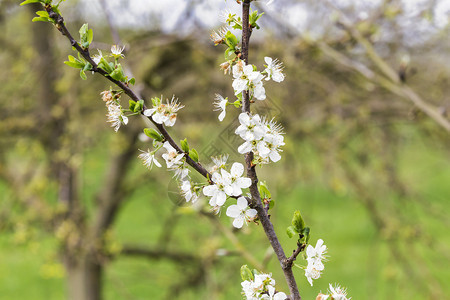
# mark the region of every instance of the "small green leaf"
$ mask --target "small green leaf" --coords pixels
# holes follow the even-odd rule
[[[240,270],[240,274],[243,281],[252,281],[254,278],[254,276],[252,272],[247,265],[243,265]]]
[[[129,100],[129,107],[130,111],[134,111],[135,105],[136,107],[136,102],[133,100]]]
[[[47,11],[37,11],[36,14],[41,17],[47,17],[48,19],[49,15]]]
[[[300,211],[296,210],[294,213],[293,219],[292,220],[292,224],[297,231],[298,232],[302,232],[302,231],[305,227],[305,223],[301,215]]]
[[[225,42],[229,48],[233,49],[233,51],[236,47],[238,43],[238,40],[235,35],[228,31],[225,36]]]
[[[118,81],[122,81],[124,77],[123,69],[122,68],[120,64],[117,64],[116,70],[115,68],[110,74],[109,74],[111,78],[112,78]]]
[[[302,231],[301,233],[304,235],[305,243],[308,243],[310,238],[310,229],[309,227],[305,227]]]
[[[199,162],[199,159],[198,152],[193,148],[189,150],[189,155],[192,159],[193,160],[196,162]]]
[[[189,153],[189,147],[186,137],[185,139],[180,141],[181,146],[182,150],[186,153]]]
[[[156,141],[162,141],[164,140],[163,136],[154,129],[152,128],[145,128],[144,131],[145,134],[149,137],[155,140]]]
[[[89,29],[87,33],[87,40],[89,44],[91,44],[93,40],[93,30],[91,29]]]
[[[84,70],[81,70],[80,73],[80,77],[84,80],[88,79],[87,78],[87,77]]]
[[[258,188],[261,195],[263,199],[269,199],[273,198],[271,196],[270,190],[269,192],[267,185],[265,181],[260,181],[258,185]]]
[[[286,231],[286,232],[290,239],[291,238],[300,234],[298,233],[300,232],[296,231],[295,227],[294,229],[294,226],[289,226]]]
[[[142,111],[144,105],[144,101],[142,100],[138,100],[140,101],[136,102],[136,104],[133,110],[133,112],[138,112]]]
[[[79,31],[80,35],[80,43],[83,48],[88,48],[93,39],[93,32],[92,30],[88,28],[88,24],[86,23],[84,24],[83,24]]]
[[[132,78],[128,80],[128,83],[132,85],[136,84],[135,83],[135,78]]]
[[[26,0],[19,5],[21,6],[32,3],[38,3],[42,1],[39,0]]]
[[[34,17],[32,20],[32,22],[36,22],[40,21],[45,22],[52,22],[52,20],[46,17]]]
[[[78,62],[65,61],[64,63],[69,66],[75,68],[79,69],[80,67],[81,69],[84,68],[84,65]]]

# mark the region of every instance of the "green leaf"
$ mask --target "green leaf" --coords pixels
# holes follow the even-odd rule
[[[122,68],[120,64],[117,64],[116,70],[115,68],[110,74],[109,74],[111,78],[112,78],[118,81],[123,81],[124,77],[123,69]]]
[[[42,1],[39,0],[26,0],[19,5],[21,6],[32,3],[38,3]]]
[[[271,196],[270,190],[269,192],[267,185],[265,181],[260,181],[258,185],[258,188],[261,195],[263,199],[269,199],[273,198]]]
[[[80,73],[80,77],[84,80],[88,79],[87,78],[87,77],[84,70],[81,70]]]
[[[186,137],[185,139],[180,141],[181,147],[184,152],[189,153],[189,147]]]
[[[286,231],[286,232],[290,239],[291,238],[295,236],[299,235],[299,232],[293,227],[295,226],[289,226]]]
[[[88,24],[86,23],[84,24],[83,24],[79,31],[80,35],[80,43],[83,48],[88,48],[93,39],[93,32],[92,30],[88,28]]]
[[[36,22],[40,21],[45,22],[52,22],[52,19],[51,19],[47,17],[34,17],[32,20],[32,22]]]
[[[308,243],[310,238],[310,229],[309,227],[305,227],[302,231],[301,233],[304,235],[305,243]]]
[[[134,111],[135,105],[136,107],[136,102],[133,100],[129,100],[129,107],[130,111]]]
[[[152,128],[145,128],[144,131],[145,134],[149,137],[157,141],[162,141],[164,140],[163,136],[154,129]]]
[[[254,276],[252,272],[247,265],[243,265],[240,270],[240,274],[243,281],[247,281],[245,280],[252,281],[254,278]]]
[[[84,68],[84,65],[78,62],[65,61],[64,63],[69,66],[75,68],[79,69],[82,68],[80,69]]]
[[[225,42],[228,46],[234,50],[236,47],[238,43],[238,40],[235,35],[228,31],[225,36]]]
[[[89,44],[91,44],[93,40],[93,30],[91,29],[89,29],[87,33],[87,40]]]
[[[41,17],[47,17],[48,19],[49,15],[47,11],[39,11],[35,13],[37,14],[37,15]]]
[[[298,232],[302,232],[302,231],[305,227],[305,223],[301,215],[300,211],[296,210],[294,213],[293,219],[292,220],[292,224]]]
[[[196,162],[199,162],[199,159],[198,152],[193,148],[189,150],[189,155],[192,159],[193,160]]]
[[[128,80],[128,83],[132,85],[136,84],[135,83],[135,78],[132,78]]]
[[[136,104],[133,110],[133,112],[138,112],[142,111],[144,105],[144,101],[143,100],[139,100]]]

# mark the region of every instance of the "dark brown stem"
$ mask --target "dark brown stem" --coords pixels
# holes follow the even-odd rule
[[[255,168],[252,162],[254,157],[253,152],[249,152],[245,156],[247,171],[247,176],[252,180],[252,184],[250,187],[250,191],[252,199],[252,203],[258,214],[259,219],[266,235],[279,261],[285,276],[291,295],[291,300],[299,300],[301,299],[295,278],[292,269],[293,258],[292,261],[288,260],[275,232],[273,225],[262,203],[257,184],[258,183],[258,179]],[[243,24],[242,37],[242,54],[241,58],[248,64],[249,48],[249,43],[251,32],[249,21],[250,5],[251,0],[244,0],[243,5],[242,26]],[[244,91],[242,99],[242,112],[246,113],[250,113],[250,99],[249,91]]]
[[[290,266],[292,267],[293,262],[294,262],[299,254],[305,249],[306,245],[306,244],[297,243],[297,249],[294,250],[292,255],[286,260],[286,266]]]

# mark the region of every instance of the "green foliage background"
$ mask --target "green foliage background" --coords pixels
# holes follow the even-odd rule
[[[258,170],[261,179],[266,180],[276,202],[271,217],[285,250],[295,249],[295,242],[284,233],[294,210],[299,209],[312,230],[312,244],[322,237],[328,247],[330,257],[323,275],[311,288],[299,268],[296,273],[303,299],[313,299],[331,283],[338,282],[347,287],[352,299],[428,299],[449,294],[449,222],[450,170],[448,134],[409,104],[333,63],[315,47],[302,39],[278,39],[276,34],[263,41],[255,42],[251,51],[252,61],[260,65],[265,55],[279,57],[286,65],[287,80],[280,85],[266,84],[270,112],[285,126],[286,140],[282,161]],[[88,81],[80,81],[77,72],[61,64],[70,52],[67,42],[54,31],[51,38],[57,50],[55,65],[50,66],[58,75],[56,88],[62,100],[62,105],[45,109],[49,115],[63,117],[66,110],[70,111],[68,146],[57,153],[46,153],[46,147],[36,137],[36,131],[42,130],[35,113],[43,109],[34,101],[40,85],[36,65],[45,53],[36,53],[32,46],[32,26],[42,26],[30,22],[31,12],[14,6],[12,1],[2,1],[0,40],[3,46],[0,55],[2,91],[0,95],[0,171],[19,177],[31,169],[37,171],[20,186],[12,185],[5,177],[0,179],[0,299],[64,299],[66,292],[63,266],[60,262],[58,231],[48,223],[58,210],[56,184],[44,169],[49,156],[68,157],[80,170],[79,185],[89,218],[95,208],[95,196],[102,184],[108,158],[123,146],[121,134],[114,134],[105,122],[105,108],[98,94],[110,85],[99,77],[88,74]],[[247,260],[235,254],[236,249],[220,228],[231,230],[230,220],[221,213],[219,225],[207,217],[175,204],[170,194],[174,189],[169,173],[155,168],[149,173],[136,158],[127,181],[139,183],[124,203],[107,243],[111,256],[105,260],[104,299],[165,299],[179,288],[178,299],[240,299],[239,267]],[[231,79],[217,70],[222,58],[222,51],[209,44],[193,42],[196,36],[182,37],[160,33],[125,30],[121,34],[130,44],[127,61],[146,97],[175,94],[186,107],[179,114],[173,133],[178,138],[188,137],[190,145],[205,151],[212,141],[227,153],[230,148],[221,138],[239,112],[230,109],[224,122],[219,124],[212,103],[215,92],[230,96]],[[448,102],[450,70],[442,61],[448,61],[448,38],[433,50],[425,45],[412,54],[414,72],[407,83],[433,103]],[[268,256],[269,246],[260,226],[252,224],[236,233],[239,243],[260,261],[267,260],[267,267],[284,291],[283,277],[275,257]],[[156,249],[165,241],[169,250],[195,254],[202,258],[202,265],[119,255],[122,245],[143,245]],[[96,24],[94,28],[94,41],[106,51],[110,42],[107,28]],[[76,12],[74,2],[67,4],[68,23],[75,33],[84,20]],[[21,201],[31,195],[38,195],[48,206],[42,207]],[[343,52],[351,41],[328,41]],[[231,255],[222,257],[213,255],[220,249],[230,250]],[[145,150],[146,144],[139,141],[138,147]],[[233,153],[232,159],[243,160]]]

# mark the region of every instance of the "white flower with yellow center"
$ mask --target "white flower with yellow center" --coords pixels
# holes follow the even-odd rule
[[[237,203],[238,204],[229,206],[226,212],[226,215],[232,218],[234,218],[233,222],[233,226],[236,228],[242,228],[243,225],[245,221],[249,222],[255,219],[257,212],[255,209],[249,209],[247,201],[245,197],[239,197],[237,201]]]

